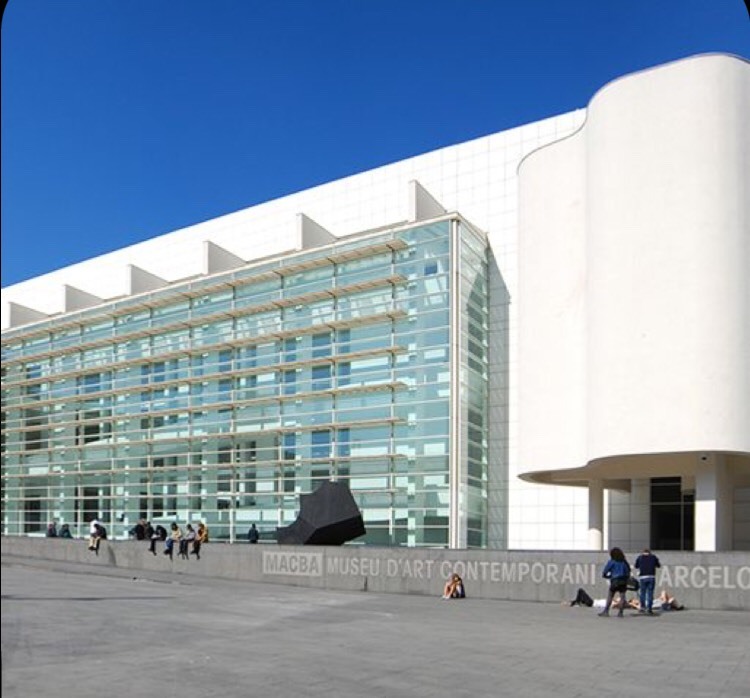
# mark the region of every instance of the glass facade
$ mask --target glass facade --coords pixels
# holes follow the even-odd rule
[[[2,521],[4,535],[43,534],[48,522],[68,523],[80,536],[87,532],[87,521],[98,515],[114,538],[124,538],[140,517],[156,523],[206,521],[214,540],[235,541],[255,522],[265,540],[297,517],[300,496],[329,479],[347,482],[362,512],[368,533],[356,542],[381,545],[484,547],[487,535],[488,278],[486,238],[455,215],[428,222],[345,238],[333,244],[277,258],[62,315],[3,333],[2,355]]]

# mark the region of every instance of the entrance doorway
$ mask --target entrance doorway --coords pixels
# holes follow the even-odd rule
[[[671,477],[667,478],[651,478],[650,503],[651,524],[650,547],[655,550],[694,550],[694,493],[682,491],[681,477]]]

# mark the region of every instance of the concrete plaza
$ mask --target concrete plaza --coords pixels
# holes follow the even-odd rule
[[[2,698],[135,698],[192,698],[264,696],[392,697],[407,696],[587,696],[618,695],[747,697],[750,690],[750,613],[689,610],[649,618],[628,612],[625,618],[598,618],[595,611],[549,603],[471,599],[447,602],[428,596],[337,591],[232,581],[153,571],[137,571],[2,555]]]

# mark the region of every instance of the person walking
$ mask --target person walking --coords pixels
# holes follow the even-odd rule
[[[661,567],[658,557],[651,552],[647,547],[635,560],[634,567],[639,571],[640,597],[640,612],[653,615],[653,601],[656,578],[656,569]]]
[[[609,616],[609,611],[615,594],[619,593],[618,616],[622,618],[626,602],[627,584],[630,574],[630,566],[622,550],[617,547],[613,547],[610,552],[610,558],[603,568],[602,577],[609,580],[610,584],[606,603],[604,609],[598,615],[602,617]]]

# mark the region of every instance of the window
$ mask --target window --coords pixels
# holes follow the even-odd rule
[[[350,428],[342,428],[337,430],[337,456],[342,457],[348,457],[351,455],[350,432]]]
[[[331,454],[331,435],[329,430],[312,431],[312,450],[311,455],[313,459],[329,458]]]
[[[331,355],[331,332],[316,334],[312,336],[312,344],[313,348],[312,355],[315,358],[327,356]]]
[[[351,352],[351,330],[347,329],[343,329],[338,331],[337,335],[338,349],[339,354]]]
[[[288,370],[283,372],[283,378],[284,386],[283,390],[285,395],[292,395],[296,393],[297,389],[296,385],[297,377],[297,370]]]
[[[331,389],[331,367],[327,365],[325,366],[315,366],[312,370],[312,389],[315,391]]]
[[[284,355],[283,360],[287,362],[292,362],[297,360],[297,352],[298,338],[292,338],[284,340]]]
[[[287,433],[283,435],[282,448],[282,458],[285,460],[295,460],[296,456],[296,436],[292,433]]]
[[[683,491],[681,477],[651,478],[651,534],[650,547],[654,549],[669,550],[692,550],[694,546],[694,493],[689,491]]]

